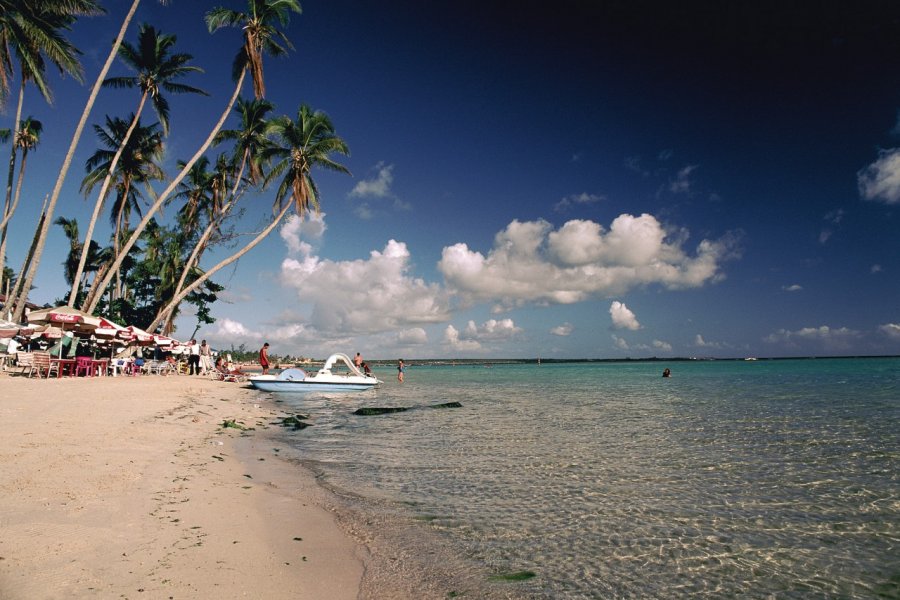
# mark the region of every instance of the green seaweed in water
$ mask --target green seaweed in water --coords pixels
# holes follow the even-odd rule
[[[489,577],[493,581],[498,581],[513,582],[529,580],[537,576],[535,572],[525,570],[527,571],[522,571],[500,574]]]
[[[301,414],[294,416],[290,416],[283,418],[279,424],[284,427],[292,427],[294,431],[303,429],[312,425],[311,423],[306,423],[305,420],[309,418]]]

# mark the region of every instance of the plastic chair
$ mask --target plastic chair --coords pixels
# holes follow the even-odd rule
[[[91,357],[81,356],[83,357],[76,357],[75,377],[83,375],[90,377],[94,375],[92,362],[93,362]]]

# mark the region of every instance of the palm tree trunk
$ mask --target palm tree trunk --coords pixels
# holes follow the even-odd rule
[[[25,273],[31,263],[33,255],[37,246],[40,231],[47,216],[46,210],[48,197],[45,197],[41,212],[35,232],[32,243],[24,259],[20,273]],[[10,299],[23,295],[27,298],[27,291],[23,292],[24,283],[21,277],[16,279],[16,284],[11,294],[7,294],[7,302],[6,307],[13,306]],[[20,323],[25,315],[17,317],[14,316],[11,320]]]
[[[52,193],[47,211],[47,215],[39,231],[37,247],[35,249],[34,257],[20,295],[16,299],[14,307],[14,319],[18,322],[23,318],[25,306],[30,288],[41,260],[50,222],[63,185],[85,125],[98,95],[103,82],[117,54],[128,27],[139,5],[141,0],[133,0],[131,7],[124,20],[117,37],[113,44],[107,59],[96,80],[75,131]]]
[[[24,101],[24,92],[25,82],[23,81],[20,87],[15,118],[12,132],[11,145],[11,151],[9,165],[8,177],[2,223],[0,223],[0,288],[2,288],[2,284],[5,262],[5,250],[6,244],[7,224],[14,211],[11,207],[12,190],[15,170],[15,165],[17,153],[17,139],[19,131],[22,109]],[[7,298],[7,304],[9,304],[9,298]]]
[[[194,265],[199,263],[199,257],[205,250],[209,239],[218,224],[222,223],[224,219],[230,212],[235,203],[240,182],[248,160],[249,151],[245,150],[242,159],[241,165],[235,180],[235,184],[230,193],[228,202],[222,208],[218,215],[210,221],[194,248],[182,271],[180,278],[174,290],[176,295],[183,289],[186,280]],[[166,314],[161,309],[153,320],[156,325],[164,321],[166,330],[171,327],[171,322],[174,311],[170,311]]]
[[[148,210],[127,241],[116,258],[111,272],[118,270],[125,257],[137,241],[152,218],[172,192],[185,177],[196,162],[207,150],[227,119],[240,92],[246,73],[246,68],[241,72],[232,95],[225,109],[206,140],[194,155],[167,187]],[[94,294],[84,311],[92,313],[99,301],[99,295]],[[103,289],[110,284],[111,273],[107,274],[97,289]]]
[[[109,171],[103,182],[86,232],[81,255],[74,279],[68,302],[68,307],[73,307],[79,290],[79,283],[85,266],[94,228],[105,200],[106,195],[113,177],[113,173],[130,138],[137,125],[148,95],[146,90],[142,95],[134,118],[111,162]]]
[[[9,217],[14,212],[19,202],[23,183],[28,151],[28,148],[23,148],[21,161],[17,178],[16,186],[16,190],[12,206],[9,212]],[[0,239],[0,257],[5,256],[7,243],[5,226]],[[2,287],[2,274],[3,266],[2,261],[0,261],[0,287]]]
[[[252,240],[242,248],[213,267],[205,272],[197,279],[174,296],[172,300],[164,308],[160,313],[162,314],[172,312],[187,295],[198,288],[213,275],[218,271],[239,259],[257,245],[270,234],[281,221],[288,211],[294,205],[290,202],[285,202],[285,206],[265,229],[264,229]],[[161,319],[158,316],[146,331],[151,331],[158,326]]]

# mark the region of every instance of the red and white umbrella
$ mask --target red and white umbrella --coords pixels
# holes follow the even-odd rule
[[[154,335],[149,333],[144,330],[132,325],[125,328],[132,336],[131,341],[139,345],[152,345],[154,342]]]
[[[90,332],[100,326],[100,318],[71,307],[65,306],[58,306],[60,307],[30,311],[27,316],[28,322],[32,324],[41,325],[53,324],[58,325],[68,330],[74,330],[84,332]]]

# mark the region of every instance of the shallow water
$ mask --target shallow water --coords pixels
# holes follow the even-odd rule
[[[310,415],[316,426],[290,434],[291,442],[332,487],[370,499],[421,522],[421,529],[438,532],[454,553],[485,573],[534,572],[536,577],[518,584],[485,583],[486,587],[508,586],[511,596],[556,598],[661,597],[900,597],[900,433],[900,359],[822,359],[744,362],[619,363],[421,367],[411,366],[401,386],[387,368],[377,371],[386,384],[374,391],[343,395],[280,396],[284,406]],[[420,409],[380,416],[357,417],[351,412],[361,406],[426,406],[451,401],[462,402],[462,409]],[[664,366],[672,368],[672,378],[659,377]]]

